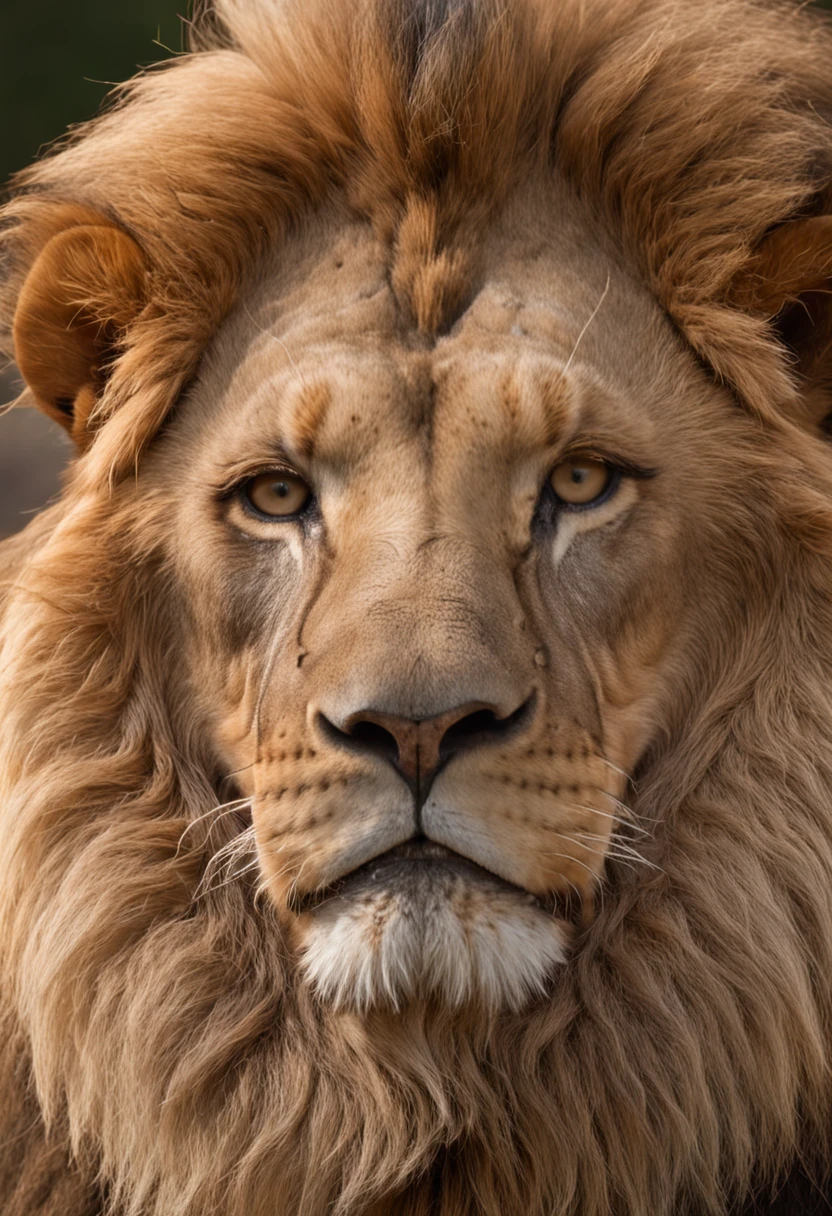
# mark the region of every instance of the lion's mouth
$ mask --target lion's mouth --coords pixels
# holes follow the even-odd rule
[[[394,847],[366,862],[324,887],[302,896],[295,910],[299,913],[312,912],[337,896],[359,897],[381,887],[395,888],[416,882],[421,877],[432,878],[443,871],[467,879],[475,886],[496,888],[534,906],[547,915],[576,927],[583,923],[584,899],[580,891],[554,892],[541,896],[513,883],[459,853],[420,835]]]

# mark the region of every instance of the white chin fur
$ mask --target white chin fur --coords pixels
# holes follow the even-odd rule
[[[543,990],[554,969],[565,960],[569,929],[548,915],[530,898],[496,883],[475,881],[442,868],[413,875],[404,883],[361,884],[358,890],[344,892],[328,900],[304,919],[302,966],[307,979],[322,1000],[336,1008],[365,1012],[377,1006],[398,1009],[415,999],[436,998],[454,1009],[467,1004],[493,1011],[518,1009]]]

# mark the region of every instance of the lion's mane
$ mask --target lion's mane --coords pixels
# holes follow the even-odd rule
[[[656,871],[633,882],[613,865],[602,913],[544,1008],[476,1027],[432,1009],[392,1022],[322,1012],[293,980],[272,915],[242,879],[194,896],[212,848],[200,817],[218,801],[213,763],[166,682],[166,572],[137,506],[121,486],[186,383],[212,333],[300,211],[340,187],[383,236],[398,232],[394,274],[420,325],[442,324],[425,280],[447,273],[449,234],[482,221],[533,157],[550,153],[703,359],[761,417],[801,398],[767,322],[725,307],[724,289],[771,227],[829,204],[832,175],[832,39],[808,12],[749,0],[589,0],[583,3],[308,3],[278,20],[275,4],[223,0],[196,24],[198,52],[137,78],[104,117],[21,178],[5,213],[2,323],[8,336],[19,285],[37,251],[74,208],[105,212],[139,239],[153,265],[150,301],[128,335],[98,407],[101,430],[58,505],[0,553],[3,613],[0,658],[0,856],[4,1082],[16,1099],[0,1117],[5,1213],[82,1216],[106,1209],[135,1216],[389,1212],[654,1216],[686,1209],[713,1213],[825,1143],[829,1126],[832,1001],[832,585],[832,476],[810,445],[785,429],[781,455],[747,454],[770,497],[768,526],[752,533],[737,571],[745,609],[712,647],[720,658],[685,672],[679,709],[637,774],[638,813],[656,820]],[[433,225],[401,225],[401,202],[418,188],[437,197]]]

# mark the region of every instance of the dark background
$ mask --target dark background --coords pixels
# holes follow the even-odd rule
[[[111,85],[132,75],[137,68],[179,52],[184,45],[183,17],[187,15],[187,0],[4,0],[0,54],[0,182],[4,182],[68,127],[95,112]],[[59,428],[30,409],[0,413],[0,538],[19,527],[57,491],[59,474],[68,451]],[[13,370],[0,371],[0,408],[20,391]],[[822,7],[832,10],[832,0],[819,0]]]
[[[69,126],[94,114],[112,85],[133,75],[137,69],[179,52],[184,46],[184,29],[180,14],[187,15],[189,0],[2,0],[2,38],[0,42],[0,183],[4,183]],[[58,490],[60,472],[70,451],[60,428],[29,408],[0,413],[0,539],[25,524],[32,514]],[[3,370],[0,362],[0,409],[17,396],[20,388],[13,369]]]

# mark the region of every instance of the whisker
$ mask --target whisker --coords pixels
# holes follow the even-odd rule
[[[634,792],[637,792],[637,784],[633,777],[628,772],[617,765],[602,753],[596,753],[596,757],[611,770],[623,778],[628,786],[630,786]]]
[[[599,875],[587,865],[579,860],[579,859],[567,854],[547,850],[543,855],[549,857],[555,857],[569,861],[580,866],[588,872],[595,883],[599,882]],[[578,843],[576,840],[574,843]]]
[[[228,773],[222,777],[219,784],[222,785],[241,773],[249,770],[255,766],[256,761],[252,761],[252,762]]]
[[[570,838],[570,841],[594,856],[600,857],[606,860],[617,860],[625,863],[637,860],[644,860],[637,857],[630,857],[624,854],[620,854],[611,847],[596,848],[586,842],[585,838],[577,836]]]
[[[270,330],[268,330],[261,325],[253,315],[247,305],[244,304],[243,307],[249,319],[255,327],[261,334],[280,346],[287,358],[293,371],[298,378],[302,385],[306,383],[302,373],[285,342]]]
[[[628,844],[615,836],[606,837],[599,834],[579,831],[574,833],[573,839],[594,841],[604,846],[603,851],[606,855],[611,855],[614,850],[623,855],[630,855],[649,864],[640,852],[633,846]]]
[[[615,824],[620,825],[628,830],[640,833],[644,837],[652,838],[652,833],[647,829],[642,827],[637,823],[631,820],[611,813],[605,812],[595,807],[581,804],[569,804],[567,809],[584,811],[601,816],[610,820]]]
[[[246,829],[220,847],[210,858],[195,893],[196,898],[217,888],[210,886],[215,876],[223,874],[227,876],[223,885],[239,877],[258,862],[256,856],[243,870],[235,869],[238,864],[250,857],[256,845],[253,826]]]
[[[293,879],[287,894],[287,903],[291,905],[295,903],[297,894],[297,888],[302,876],[304,870],[309,860],[305,858]]]
[[[229,885],[254,869],[258,867],[259,862],[256,858],[241,870],[236,871],[219,883],[211,886],[202,888],[201,884],[197,890],[195,898],[202,898],[218,891]]]
[[[635,810],[607,790],[602,786],[592,784],[588,784],[587,788],[589,788],[603,795],[622,811],[626,817],[634,821],[638,820],[649,823],[657,823],[661,821],[658,818],[647,816]]]
[[[211,808],[190,822],[183,831],[177,844],[176,856],[180,855],[179,851],[186,836],[199,824],[211,816],[215,816],[215,822],[235,812],[251,806],[251,799],[241,798],[217,805]]]
[[[610,276],[608,275],[604,289],[599,300],[588,319],[581,330],[576,340],[566,363],[561,373],[561,378],[565,378],[569,370],[580,344],[591,325],[597,316],[605,300],[610,288],[611,282]]]
[[[636,849],[615,837],[609,839],[590,833],[577,832],[571,838],[575,844],[579,844],[595,855],[628,864],[634,862],[664,874],[662,867],[646,858]],[[589,844],[582,844],[586,840],[594,840],[606,845],[603,849],[592,849]]]

